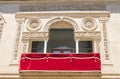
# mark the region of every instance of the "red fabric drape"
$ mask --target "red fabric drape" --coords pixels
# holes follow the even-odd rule
[[[85,54],[37,54],[33,53],[35,54],[22,54],[20,62],[20,70],[100,70],[101,68],[100,58],[99,53]]]

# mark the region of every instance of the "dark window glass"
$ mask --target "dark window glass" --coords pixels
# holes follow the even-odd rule
[[[85,53],[92,52],[93,52],[92,41],[79,41],[79,52],[83,53],[87,52]]]
[[[33,41],[32,44],[32,52],[43,52],[44,48],[44,42],[42,41]]]
[[[47,52],[51,52],[52,49],[61,49],[60,52],[63,50],[64,51],[64,49],[70,49],[75,50],[73,49],[75,49],[75,43],[74,38],[73,29],[51,29],[50,32],[49,36],[49,40],[47,44],[48,48],[47,46]],[[70,52],[68,51],[62,52],[63,53],[70,53],[71,52],[72,51],[70,50]],[[57,50],[52,53],[56,53],[54,52],[59,53]],[[73,53],[75,51],[72,52]]]

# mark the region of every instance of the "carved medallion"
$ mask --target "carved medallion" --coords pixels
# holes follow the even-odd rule
[[[90,17],[86,17],[88,18],[84,18],[82,21],[82,28],[87,31],[93,31],[97,28],[97,24],[94,18]]]
[[[28,19],[27,27],[26,27],[28,31],[38,31],[41,27],[41,22],[38,18],[34,18],[29,20]]]

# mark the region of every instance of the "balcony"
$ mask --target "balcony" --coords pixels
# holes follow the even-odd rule
[[[92,53],[78,54],[72,53],[68,54],[58,53],[60,54],[48,53],[44,54],[38,53],[34,53],[28,54],[24,53],[21,55],[20,64],[20,77],[26,79],[57,79],[100,79],[101,77],[101,71],[100,73],[101,67],[100,57],[99,53]]]
[[[55,54],[49,53],[45,54],[37,53],[33,53],[29,54],[23,53],[20,60],[20,71],[32,71],[30,70],[35,71],[33,70],[38,71],[46,71],[44,70],[50,71],[48,70],[53,71],[51,70],[55,71],[53,70],[64,71],[100,71],[101,69],[100,57],[99,53],[93,53],[77,54],[72,53],[70,54]]]

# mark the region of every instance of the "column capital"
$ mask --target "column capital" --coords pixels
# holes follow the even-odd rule
[[[107,16],[102,16],[98,18],[100,22],[105,23],[109,20],[109,17]]]
[[[16,21],[19,22],[24,22],[25,20],[25,18],[16,18]]]

